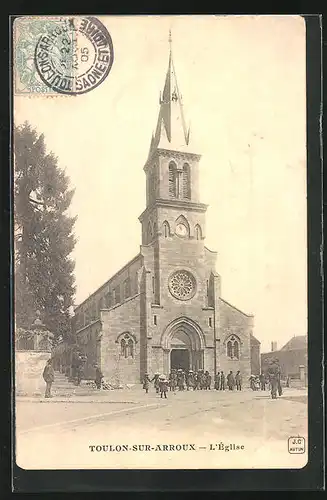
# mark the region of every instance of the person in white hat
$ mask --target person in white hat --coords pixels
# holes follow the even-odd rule
[[[159,377],[160,394],[161,398],[167,398],[168,386],[169,385],[168,381],[164,375],[163,375]]]
[[[153,380],[152,378],[151,382],[154,381],[154,388],[156,389],[156,393],[159,393],[159,377],[160,375],[157,371],[154,375]]]

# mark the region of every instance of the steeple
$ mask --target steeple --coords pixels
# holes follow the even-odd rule
[[[169,45],[170,47],[168,68],[163,91],[159,98],[160,107],[156,130],[151,141],[150,152],[150,156],[155,149],[159,148],[184,152],[191,152],[190,147],[190,131],[186,124],[185,120],[181,94],[179,90],[174,65],[172,51],[172,44],[171,31],[169,31]]]

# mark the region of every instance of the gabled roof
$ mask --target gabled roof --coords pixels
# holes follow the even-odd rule
[[[261,345],[261,342],[252,334],[250,334],[250,341],[252,345]]]
[[[288,341],[281,349],[283,351],[301,349],[306,349],[307,347],[307,337],[308,336],[305,335],[301,336],[295,336]]]

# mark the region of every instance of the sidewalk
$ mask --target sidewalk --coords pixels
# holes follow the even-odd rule
[[[65,396],[60,395],[56,395],[56,391],[54,387],[52,398],[46,399],[43,395],[27,396],[16,396],[16,402],[48,403],[104,403],[108,404],[112,403],[133,404],[144,403],[145,398],[145,393],[141,386],[135,386],[129,389],[104,390],[91,392],[83,394],[74,394],[73,390]],[[284,388],[281,399],[294,399],[295,402],[298,398],[302,399],[307,397],[307,389],[289,388]],[[269,392],[255,391],[246,388],[242,393],[251,395],[256,399],[269,398]],[[156,395],[153,390],[146,397],[148,399],[156,399]],[[200,395],[202,391],[188,392],[184,392],[180,394],[193,394]],[[210,392],[211,395],[217,394],[217,400],[221,392],[212,390]],[[224,391],[224,396],[234,394]],[[206,390],[202,394],[209,394]]]

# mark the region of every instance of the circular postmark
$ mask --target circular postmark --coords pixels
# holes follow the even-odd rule
[[[35,67],[43,83],[56,92],[63,94],[74,95],[82,94],[91,91],[102,83],[108,75],[112,66],[114,57],[113,46],[110,34],[106,28],[96,17],[75,17],[73,18],[59,18],[47,33],[41,35],[36,44],[35,51]]]

